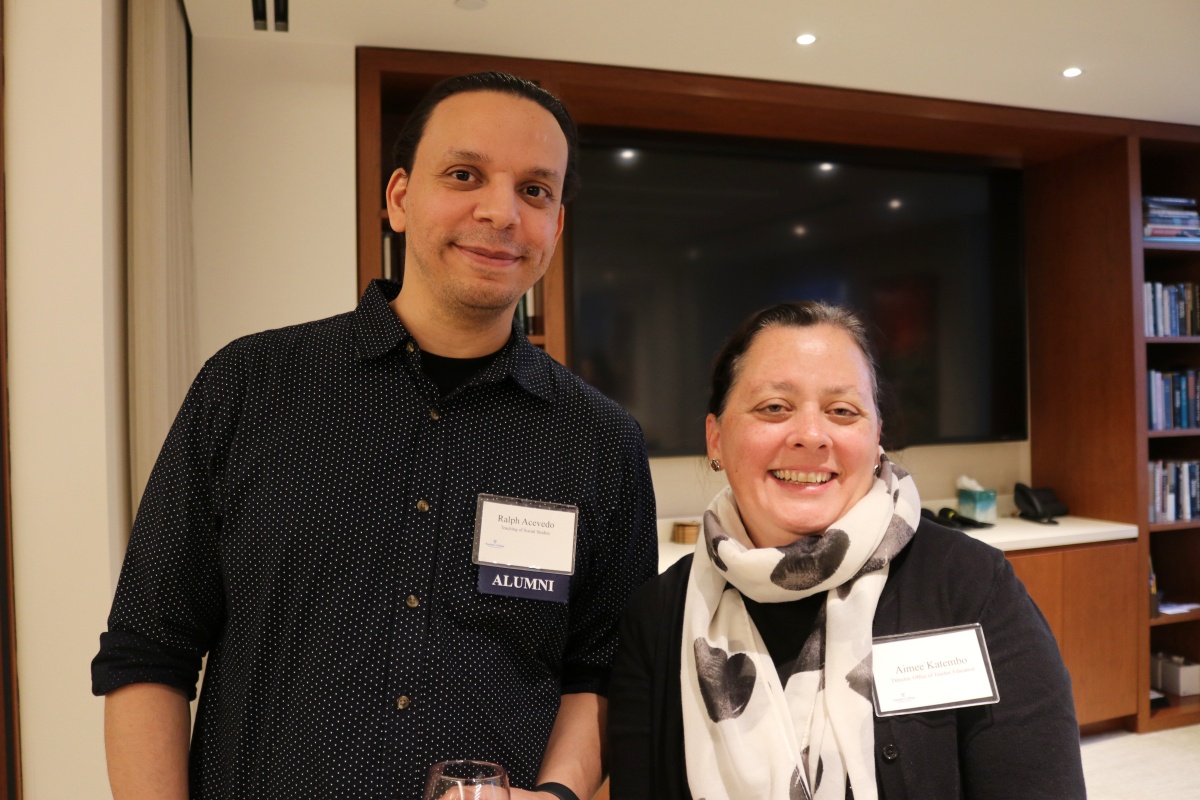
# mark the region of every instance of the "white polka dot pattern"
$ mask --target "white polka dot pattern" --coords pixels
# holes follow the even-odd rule
[[[193,738],[192,798],[418,798],[428,765],[455,756],[504,763],[517,786],[532,787],[562,692],[605,692],[618,622],[632,590],[657,571],[654,503],[641,431],[625,412],[530,344],[515,326],[512,341],[480,374],[443,398],[420,370],[420,349],[387,306],[396,285],[375,281],[353,313],[239,339],[208,361],[190,390],[151,476],[136,522],[106,633],[93,666],[93,689],[98,695],[133,682],[162,682],[194,693],[200,659],[207,652],[206,676]],[[479,594],[471,556],[476,498],[480,492],[577,505],[580,510],[577,555],[568,604]]]

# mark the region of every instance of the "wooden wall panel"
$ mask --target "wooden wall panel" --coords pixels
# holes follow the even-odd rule
[[[1145,514],[1139,495],[1139,480],[1144,480],[1144,401],[1137,387],[1145,383],[1137,365],[1145,363],[1140,337],[1133,336],[1142,298],[1141,276],[1133,276],[1134,243],[1131,210],[1131,142],[1123,138],[1090,150],[1026,169],[1026,223],[1029,344],[1031,469],[1034,484],[1051,486],[1074,514],[1137,524]]]

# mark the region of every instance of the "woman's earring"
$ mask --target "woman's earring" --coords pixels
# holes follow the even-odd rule
[[[715,472],[719,472],[722,470],[722,466],[719,460],[715,458],[711,458],[709,462],[711,470]]]
[[[877,463],[874,468],[874,474],[877,478],[880,474],[881,470],[881,464]]]

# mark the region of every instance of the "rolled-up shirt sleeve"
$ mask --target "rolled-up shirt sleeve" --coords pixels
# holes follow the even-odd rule
[[[222,370],[217,356],[205,366],[191,386],[152,471],[136,517],[108,623],[108,631],[100,635],[100,650],[92,663],[92,691],[99,696],[128,684],[149,682],[175,686],[194,698],[201,661],[224,623],[224,596],[219,558],[222,457],[231,426],[227,421],[214,373]]]

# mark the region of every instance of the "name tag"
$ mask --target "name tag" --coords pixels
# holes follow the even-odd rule
[[[994,703],[1000,701],[982,627],[976,624],[875,638],[872,651],[873,695],[876,714],[881,717]]]
[[[574,570],[578,509],[574,506],[485,494],[477,497],[477,511],[473,552],[473,560],[479,567],[478,589],[481,593],[567,602],[570,578]]]

